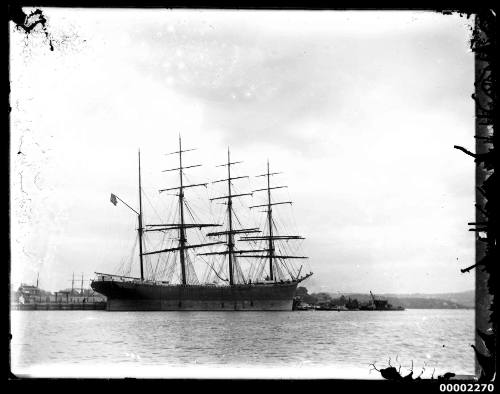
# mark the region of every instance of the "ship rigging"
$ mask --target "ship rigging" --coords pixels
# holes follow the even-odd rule
[[[286,244],[291,241],[304,240],[298,235],[279,234],[273,208],[292,203],[291,201],[275,201],[272,197],[272,190],[284,188],[288,186],[271,186],[271,177],[280,173],[270,171],[269,160],[267,164],[267,172],[255,178],[266,178],[266,187],[247,192],[235,192],[234,181],[249,179],[249,175],[235,176],[232,169],[242,161],[231,161],[231,151],[227,150],[227,162],[217,166],[227,169],[227,177],[213,181],[211,185],[221,184],[226,185],[225,193],[209,199],[210,203],[221,203],[227,207],[223,224],[197,221],[187,202],[185,192],[195,188],[208,187],[208,183],[186,183],[185,170],[201,166],[201,164],[184,165],[183,154],[196,149],[184,149],[179,136],[178,150],[167,155],[178,155],[178,166],[162,172],[178,172],[178,186],[160,189],[159,192],[177,196],[177,218],[158,224],[144,224],[142,197],[141,162],[139,151],[139,211],[135,210],[116,195],[111,194],[111,202],[116,206],[118,199],[137,215],[140,277],[97,273],[97,279],[92,282],[92,288],[107,296],[110,310],[169,310],[196,309],[219,310],[225,308],[225,301],[233,305],[235,310],[245,309],[254,310],[289,310],[297,284],[309,277],[313,272],[301,275],[303,265],[297,268],[287,262],[293,259],[306,259],[306,256],[296,255]],[[243,226],[234,209],[234,200],[251,198],[260,192],[266,196],[266,203],[249,206],[249,212],[260,207],[267,218],[262,230],[256,226]],[[168,233],[173,245],[163,245],[158,248],[147,248],[144,243],[145,236],[150,233],[163,235],[163,240]],[[211,282],[198,280],[194,264],[196,260],[204,261],[217,280]],[[200,231],[216,227],[224,227],[207,232],[198,243],[192,243],[191,230]],[[150,271],[146,274],[145,261],[154,256],[159,256],[154,271],[149,260]],[[179,284],[172,283],[172,276],[177,267]],[[158,271],[158,265],[162,262],[169,268]],[[217,268],[214,263],[213,258],[224,263]],[[249,268],[244,270],[241,264],[242,259]],[[192,220],[187,220],[186,211]],[[160,256],[168,256],[161,261]],[[180,286],[187,288],[180,291]],[[187,290],[194,286],[193,291]],[[224,244],[224,250],[219,249]]]

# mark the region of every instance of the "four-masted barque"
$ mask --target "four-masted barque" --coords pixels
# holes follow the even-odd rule
[[[227,178],[211,182],[227,184],[226,194],[209,199],[220,201],[227,207],[224,229],[217,231],[211,231],[203,235],[211,242],[190,243],[189,231],[223,226],[221,224],[187,222],[188,217],[194,219],[186,202],[185,190],[206,185],[207,183],[185,184],[184,170],[201,165],[184,166],[182,154],[194,149],[183,149],[179,136],[179,150],[170,154],[177,154],[179,167],[164,171],[179,171],[179,185],[159,192],[175,191],[178,199],[177,217],[174,223],[154,224],[143,224],[140,151],[139,156],[139,212],[124,203],[137,214],[139,251],[140,277],[97,273],[90,286],[107,297],[107,309],[111,311],[168,311],[191,310],[226,311],[285,311],[292,310],[293,299],[297,285],[313,273],[302,274],[302,265],[298,269],[289,261],[308,258],[287,253],[288,248],[278,247],[280,243],[304,239],[298,235],[278,235],[273,215],[273,207],[284,204],[291,204],[291,201],[272,201],[272,190],[287,186],[271,186],[271,177],[277,173],[270,172],[268,161],[266,173],[256,176],[266,179],[266,187],[247,193],[235,193],[233,182],[249,176],[232,176],[231,168],[241,161],[231,161],[229,149],[226,163],[219,165],[227,169]],[[267,202],[263,204],[250,206],[249,209],[260,208],[267,214],[263,232],[260,228],[242,228],[232,204],[235,200],[255,193],[265,193]],[[147,278],[144,271],[144,256],[169,254],[174,256],[173,264],[177,265],[179,274],[178,282]],[[216,257],[223,260],[225,275],[211,266],[220,282],[199,283],[190,256],[193,250],[201,251],[194,256],[200,259]],[[152,251],[144,251],[143,238],[145,232],[158,232],[176,235],[173,247]],[[256,261],[249,273],[243,272],[239,259]],[[119,198],[112,193],[111,202],[116,205]],[[205,247],[212,247],[211,251],[202,252]],[[213,250],[216,245],[224,250]],[[248,245],[240,249],[239,244]]]

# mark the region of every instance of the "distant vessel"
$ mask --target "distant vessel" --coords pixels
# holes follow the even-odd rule
[[[400,311],[405,309],[402,306],[394,307],[390,304],[389,304],[388,300],[377,300],[371,291],[370,292],[371,298],[371,302],[366,305],[360,306],[359,310],[367,310],[388,311]]]
[[[271,186],[270,177],[279,173],[270,172],[268,160],[266,173],[256,176],[267,178],[267,187],[248,193],[233,193],[233,181],[249,176],[231,176],[231,166],[242,162],[231,162],[229,149],[227,155],[227,162],[218,167],[227,167],[227,178],[215,181],[227,183],[227,195],[216,197],[209,200],[223,200],[227,208],[224,230],[210,232],[203,235],[217,240],[212,242],[191,243],[187,233],[193,230],[221,226],[215,223],[196,223],[194,215],[185,198],[185,189],[208,185],[206,183],[184,184],[184,170],[201,165],[183,166],[183,153],[194,149],[183,149],[179,136],[179,150],[170,154],[178,154],[180,167],[165,171],[179,171],[179,185],[159,192],[176,191],[178,199],[177,215],[171,223],[143,225],[140,155],[139,151],[139,212],[124,203],[137,214],[138,222],[140,277],[96,273],[96,278],[91,283],[91,288],[107,297],[107,311],[195,310],[223,311],[228,310],[251,311],[273,310],[277,311],[292,310],[293,299],[297,285],[310,276],[312,272],[301,276],[302,266],[298,269],[288,262],[293,259],[304,259],[308,257],[294,255],[287,246],[288,241],[305,239],[298,235],[278,235],[272,209],[276,205],[291,204],[290,201],[273,202],[270,191],[287,186]],[[267,204],[250,206],[250,208],[264,207],[267,219],[264,233],[258,228],[239,228],[234,224],[240,221],[233,210],[233,199],[251,195],[258,192],[267,192]],[[144,273],[144,256],[164,254],[165,271],[172,277],[176,268],[179,273],[178,284],[171,280],[164,280],[153,275],[146,277]],[[193,260],[208,258],[204,256],[222,256],[223,265],[218,270],[208,263],[216,280],[200,284],[193,264]],[[173,246],[153,251],[143,251],[143,236],[145,232],[177,233]],[[192,256],[188,253],[192,250],[215,245],[225,245],[224,250],[203,252]],[[238,262],[240,258],[251,259],[255,262],[246,273]],[[247,243],[254,247],[250,249],[236,248],[236,241]],[[111,201],[115,206],[120,199],[112,193]],[[193,221],[188,224],[186,210]]]

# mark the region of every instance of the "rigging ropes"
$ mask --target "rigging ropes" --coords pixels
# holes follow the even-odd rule
[[[117,272],[119,275],[128,276],[129,276],[132,268],[132,263],[136,254],[136,250],[138,243],[138,235],[136,235],[135,240],[135,241],[129,254],[129,255],[121,259],[120,263],[116,266],[113,272]]]

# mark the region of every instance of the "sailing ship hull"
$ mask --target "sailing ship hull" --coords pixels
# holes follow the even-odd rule
[[[230,286],[190,285],[172,285],[142,282],[131,282],[111,280],[97,280],[92,282],[91,286],[95,291],[107,296],[107,311],[114,311],[291,311],[295,292],[298,281],[236,285]]]

